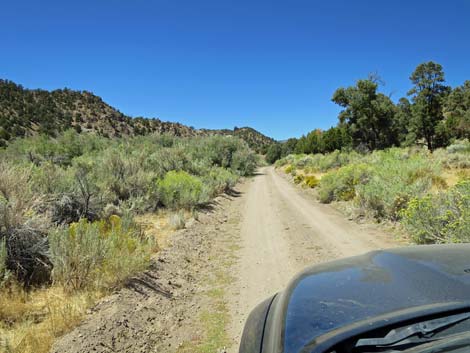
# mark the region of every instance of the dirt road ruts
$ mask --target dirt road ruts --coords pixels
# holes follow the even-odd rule
[[[229,300],[232,313],[232,324],[229,330],[233,341],[231,352],[236,352],[244,323],[251,309],[264,299],[282,289],[296,273],[309,265],[379,249],[397,246],[396,242],[372,225],[362,225],[346,220],[344,216],[330,206],[321,204],[313,200],[304,192],[284,178],[272,166],[261,169],[251,181],[245,192],[240,231],[241,245],[238,262],[233,269],[235,279]]]

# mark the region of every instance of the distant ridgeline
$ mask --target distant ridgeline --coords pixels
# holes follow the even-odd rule
[[[12,138],[35,135],[40,133],[53,136],[62,131],[72,128],[79,132],[94,132],[106,137],[116,137],[142,135],[153,133],[166,134],[183,137],[214,135],[212,134],[233,135],[246,141],[257,152],[264,153],[274,140],[249,127],[219,130],[197,129],[178,123],[170,122],[164,122],[158,119],[151,119],[139,117],[133,118],[125,115],[104,102],[101,98],[87,91],[75,91],[68,89],[49,91],[38,89],[26,89],[12,81],[0,80],[0,147],[5,146]]]

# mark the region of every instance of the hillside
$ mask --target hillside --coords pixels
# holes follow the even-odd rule
[[[275,142],[275,140],[269,137],[250,127],[240,127],[242,128],[235,127],[233,130],[229,129],[211,130],[207,129],[203,129],[197,130],[199,133],[208,135],[215,134],[235,136],[240,138],[246,141],[251,148],[260,153],[265,154],[269,146]]]
[[[0,80],[0,146],[5,146],[10,139],[17,137],[30,136],[38,133],[42,133],[53,136],[60,132],[73,127],[79,132],[93,132],[106,137],[113,137],[143,135],[154,133],[165,133],[180,137],[197,136],[204,136],[217,134],[238,136],[244,140],[254,149],[259,152],[264,151],[274,140],[251,128],[246,127],[232,130],[226,129],[221,130],[195,129],[182,124],[141,117],[133,118],[122,113],[118,110],[104,102],[101,98],[88,91],[76,91],[68,89],[62,89],[51,91],[39,89],[27,89],[11,81],[5,80]]]

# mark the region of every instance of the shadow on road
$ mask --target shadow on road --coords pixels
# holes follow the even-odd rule
[[[234,189],[230,189],[224,193],[227,195],[233,197],[239,197],[243,195],[243,193]]]
[[[214,211],[216,205],[220,203],[216,200],[212,200],[212,201],[200,205],[196,208],[200,211],[206,212],[210,212]],[[243,193],[234,189],[230,189],[218,196],[227,199],[237,198],[242,196],[244,194]]]
[[[251,175],[255,177],[257,176],[261,176],[265,175],[265,173],[259,172],[255,172]]]
[[[150,290],[155,292],[167,298],[172,298],[172,293],[164,289],[160,284],[156,282],[158,280],[156,276],[148,272],[145,272],[138,276],[129,278],[126,283],[126,288],[131,289],[142,295],[147,296],[145,292],[146,290]]]

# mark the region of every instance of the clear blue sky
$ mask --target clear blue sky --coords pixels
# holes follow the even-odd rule
[[[277,139],[298,136],[315,128],[327,128],[336,124],[339,108],[329,101],[336,88],[348,85],[376,70],[387,84],[381,89],[396,99],[405,94],[410,86],[408,78],[416,65],[424,61],[433,60],[443,64],[449,85],[459,85],[470,78],[470,0],[371,1],[343,0],[266,1],[254,0],[129,0],[31,1],[3,1],[0,7],[0,76],[22,84],[26,87],[52,89],[65,87],[92,91],[123,112],[133,116],[159,117],[163,120],[177,121],[197,127],[217,128],[249,125]]]

